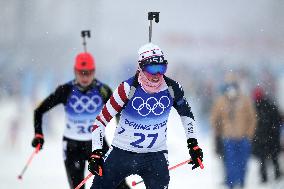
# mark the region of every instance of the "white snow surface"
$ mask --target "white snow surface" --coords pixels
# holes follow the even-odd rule
[[[21,110],[21,115],[16,117],[19,122],[19,130],[13,134],[17,135],[16,145],[12,148],[10,144],[9,131],[11,121],[17,111],[17,104],[11,100],[6,100],[1,102],[0,113],[1,130],[0,135],[0,159],[1,163],[0,176],[0,189],[8,188],[15,189],[33,189],[37,188],[44,189],[69,189],[65,173],[65,169],[63,164],[62,149],[62,137],[64,122],[64,118],[63,109],[57,108],[58,113],[52,110],[50,114],[52,117],[50,124],[53,128],[53,135],[45,137],[44,149],[40,153],[36,155],[24,175],[22,180],[18,180],[17,178],[27,161],[33,150],[30,144],[33,136],[33,113],[31,106],[28,102]],[[169,172],[171,177],[169,189],[225,189],[223,182],[223,170],[222,161],[215,155],[213,145],[213,139],[210,133],[203,133],[198,129],[198,135],[199,145],[203,148],[204,154],[204,169],[191,170],[191,166],[184,165]],[[175,111],[171,111],[170,118],[168,124],[168,141],[169,157],[170,167],[185,160],[189,159],[188,151],[186,145],[186,140],[179,116]],[[247,183],[245,189],[284,189],[284,179],[278,181],[274,181],[272,168],[269,172],[270,183],[262,186],[259,181],[258,166],[256,159],[250,157],[247,176]],[[112,121],[106,130],[107,140],[111,141],[116,124]],[[127,178],[129,185],[133,181],[140,181],[141,177],[134,175]],[[280,162],[283,170],[284,154],[282,153],[280,158]],[[145,188],[144,183],[132,188],[141,189]],[[92,179],[89,178],[86,189],[90,187]]]

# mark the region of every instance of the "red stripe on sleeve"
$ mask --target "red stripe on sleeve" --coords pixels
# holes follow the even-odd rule
[[[127,98],[124,87],[124,84],[123,83],[119,85],[121,86],[118,87],[118,93],[122,101],[125,103],[127,102]]]
[[[102,120],[100,116],[97,116],[96,120],[97,119],[99,121],[106,127],[106,125]]]
[[[96,125],[93,125],[92,132],[98,128],[100,127]]]
[[[112,95],[110,98],[110,103],[113,108],[118,112],[120,112],[120,111],[122,108],[116,101]]]
[[[108,111],[105,105],[102,111],[102,113],[107,122],[111,122],[109,121],[113,118],[112,117]]]

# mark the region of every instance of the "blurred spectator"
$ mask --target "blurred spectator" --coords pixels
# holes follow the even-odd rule
[[[15,115],[12,119],[9,125],[8,135],[6,141],[8,141],[9,146],[9,150],[10,148],[11,150],[15,148],[19,138],[20,126],[21,125],[20,114],[15,114]]]
[[[253,154],[256,155],[260,162],[260,173],[262,182],[267,182],[267,162],[271,160],[273,164],[274,168],[275,179],[279,179],[281,175],[278,159],[281,150],[280,143],[280,134],[281,116],[276,105],[265,95],[264,90],[260,87],[258,87],[253,90],[253,98],[254,98],[257,115],[257,126],[253,142]]]
[[[215,132],[215,135],[221,137],[224,150],[224,160],[226,179],[226,184],[230,189],[234,188],[239,185],[242,189],[244,187],[247,164],[251,151],[251,140],[254,134],[256,120],[255,119],[255,111],[252,100],[248,97],[242,94],[240,90],[236,79],[234,75],[229,75],[226,79],[224,90],[224,94],[217,99],[213,105],[211,115],[211,123],[213,128]]]

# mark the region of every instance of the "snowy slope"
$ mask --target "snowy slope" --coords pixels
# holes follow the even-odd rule
[[[68,185],[63,164],[61,145],[61,141],[63,129],[64,119],[61,109],[57,111],[61,113],[50,112],[52,116],[51,123],[55,129],[54,135],[46,138],[45,148],[36,156],[21,181],[17,179],[17,175],[21,172],[29,156],[33,150],[30,145],[31,139],[33,135],[32,120],[32,110],[28,108],[23,110],[23,115],[19,117],[20,121],[20,129],[18,132],[18,141],[16,141],[17,146],[11,149],[7,135],[9,132],[9,124],[13,118],[13,113],[17,107],[15,103],[11,101],[5,101],[0,108],[1,134],[1,139],[0,148],[1,154],[0,159],[2,166],[0,170],[0,188],[25,189],[32,189],[36,188],[47,189],[68,189]],[[220,160],[213,154],[212,137],[208,134],[203,134],[199,132],[199,136],[200,146],[203,147],[205,158],[204,164],[205,170],[200,169],[192,171],[190,166],[185,165],[171,171],[170,189],[186,189],[190,188],[211,189],[222,189],[223,176],[222,165]],[[169,159],[170,165],[176,164],[189,158],[184,135],[183,128],[176,112],[171,112],[168,128],[168,137]],[[258,166],[255,159],[251,159],[249,163],[249,169],[246,189],[284,189],[284,181],[278,182],[273,182],[267,185],[261,186],[258,181]],[[107,139],[111,141],[115,127],[113,121],[107,128]],[[130,184],[133,181],[140,181],[140,176],[132,176],[127,179]],[[142,189],[146,187],[142,184],[132,188]],[[282,153],[282,158],[281,165],[283,170],[284,157]],[[92,178],[86,184],[90,186]],[[269,177],[273,177],[272,172]]]

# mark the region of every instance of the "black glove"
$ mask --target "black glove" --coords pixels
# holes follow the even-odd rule
[[[188,163],[191,164],[193,164],[192,170],[200,166],[199,162],[198,161],[199,158],[202,163],[203,159],[203,154],[202,150],[198,145],[198,143],[196,139],[194,138],[189,138],[187,141],[187,146],[189,150],[189,154],[190,154],[192,161]]]
[[[40,145],[40,149],[42,149],[44,142],[44,138],[42,134],[35,134],[35,136],[32,141],[32,146],[36,148],[38,145],[39,143]]]
[[[103,155],[104,155],[102,150],[100,149],[93,151],[91,156],[88,161],[89,162],[88,169],[92,174],[102,176],[103,172],[103,162],[104,164]]]

